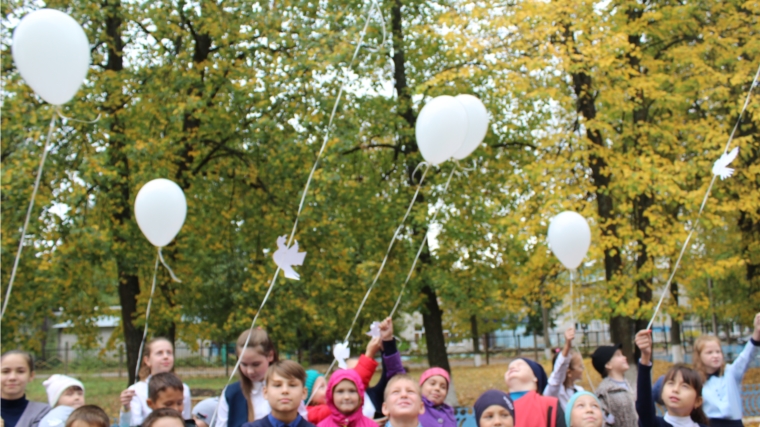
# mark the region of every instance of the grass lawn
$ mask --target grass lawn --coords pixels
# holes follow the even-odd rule
[[[504,381],[504,374],[506,370],[506,365],[502,363],[478,368],[472,367],[456,367],[452,368],[458,400],[461,406],[471,406],[481,393],[491,388],[507,390]],[[91,377],[86,376],[81,378],[86,390],[85,396],[87,404],[94,404],[104,408],[111,418],[118,419],[119,407],[119,394],[127,387],[127,379]],[[182,380],[187,383],[193,393],[194,401],[219,394],[226,382],[226,378],[218,377],[186,377]],[[35,380],[29,385],[27,396],[30,400],[47,402],[47,397],[41,380]],[[744,384],[753,384],[760,383],[760,368],[753,368],[748,371],[744,379]],[[584,359],[585,367],[595,385],[601,383],[601,377],[592,367],[590,359]],[[657,361],[654,366],[653,378],[657,378],[668,370],[671,364]],[[415,378],[419,378],[424,369],[414,369],[409,373]],[[551,371],[550,362],[546,361],[542,363],[548,375]],[[587,389],[591,389],[584,374],[584,379],[579,384]],[[374,380],[380,375],[378,371]]]

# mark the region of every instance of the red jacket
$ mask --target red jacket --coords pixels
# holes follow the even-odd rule
[[[515,411],[515,427],[565,427],[564,415],[558,407],[558,399],[554,397],[543,396],[534,391],[531,391],[514,401]]]
[[[358,362],[354,370],[359,374],[366,389],[369,385],[375,371],[378,366],[378,362],[362,354],[359,358]],[[329,407],[325,404],[321,404],[307,407],[308,416],[307,418],[310,423],[317,425],[331,414]]]

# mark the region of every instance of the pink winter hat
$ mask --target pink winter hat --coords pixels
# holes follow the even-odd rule
[[[445,370],[439,367],[433,367],[423,372],[419,382],[420,385],[423,385],[426,380],[433,376],[438,375],[444,377],[448,384],[451,382],[449,373]]]

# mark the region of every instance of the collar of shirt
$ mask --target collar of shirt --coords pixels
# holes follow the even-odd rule
[[[291,422],[287,424],[278,419],[277,419],[270,413],[268,416],[268,418],[273,427],[293,427],[297,426],[300,422],[302,418],[300,414],[297,414],[296,418]]]

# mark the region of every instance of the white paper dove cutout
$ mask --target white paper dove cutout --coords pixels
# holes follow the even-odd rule
[[[343,342],[341,343],[336,343],[333,350],[333,354],[338,363],[340,369],[347,369],[346,361],[350,356],[350,349],[348,346],[348,342]]]
[[[375,321],[371,324],[369,332],[365,334],[373,338],[382,336],[381,335],[380,326],[380,322],[376,321]]]
[[[287,247],[286,236],[282,236],[277,239],[277,244],[278,248],[273,255],[274,262],[283,272],[286,278],[296,280],[300,280],[300,275],[293,270],[292,266],[301,266],[303,263],[307,252],[298,252],[299,248],[297,240],[291,247]]]
[[[731,152],[725,153],[715,162],[712,169],[712,174],[720,176],[721,180],[725,180],[727,178],[732,176],[734,169],[727,166],[738,157],[739,147],[735,147]]]

